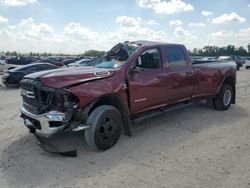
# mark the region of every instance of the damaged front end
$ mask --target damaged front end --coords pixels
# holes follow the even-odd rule
[[[41,81],[37,79],[33,79],[25,78],[20,83],[21,94],[23,99],[23,105],[20,107],[21,115],[24,121],[24,123],[30,130],[33,133],[37,136],[43,147],[45,149],[52,152],[58,152],[62,153],[67,152],[68,148],[62,148],[65,144],[66,140],[71,136],[68,135],[73,133],[91,127],[79,121],[75,121],[74,118],[75,115],[78,110],[78,98],[71,93],[65,90],[61,89],[50,88],[43,85]],[[63,143],[59,143],[61,139]]]

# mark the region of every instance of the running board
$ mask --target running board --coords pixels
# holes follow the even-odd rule
[[[179,104],[171,106],[162,107],[148,112],[145,112],[139,115],[134,117],[132,120],[133,122],[140,123],[142,121],[158,115],[160,114],[164,114],[165,113],[174,111],[190,106],[194,104],[195,103],[183,103]]]

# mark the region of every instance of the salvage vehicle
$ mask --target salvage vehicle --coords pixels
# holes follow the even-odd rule
[[[32,64],[20,66],[16,68],[10,69],[4,72],[4,74],[2,78],[2,82],[7,86],[14,85],[19,86],[19,83],[25,75],[30,74],[32,73],[41,71],[46,70],[56,69],[57,67],[54,65],[46,63],[38,63],[36,64]]]
[[[86,142],[90,147],[96,150],[107,150],[116,144],[123,128],[125,135],[131,136],[130,124],[133,120],[157,113],[162,113],[181,106],[184,106],[197,100],[207,100],[209,106],[222,111],[228,109],[231,104],[235,104],[235,100],[236,92],[235,88],[236,78],[236,66],[235,62],[226,62],[196,63],[193,65],[187,53],[185,46],[178,44],[169,44],[146,41],[137,41],[135,42],[126,42],[115,45],[105,56],[101,62],[93,66],[62,69],[41,72],[28,75],[20,83],[23,105],[20,107],[21,115],[27,128],[36,135],[42,146],[45,150],[62,153],[67,152],[64,148],[67,144],[66,139],[69,135],[82,130],[82,135],[84,132]],[[62,142],[58,141],[60,138]]]

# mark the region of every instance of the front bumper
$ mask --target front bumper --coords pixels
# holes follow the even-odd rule
[[[91,125],[84,124],[75,122],[71,122],[71,123],[66,119],[67,114],[61,112],[55,111],[51,111],[43,114],[37,115],[33,114],[26,110],[24,106],[20,107],[21,116],[24,120],[24,123],[29,129],[34,131],[38,136],[47,138],[57,133],[61,132],[65,129],[67,125],[71,125],[69,129],[73,132],[77,132],[91,127]]]
[[[22,115],[21,116],[24,120],[24,124],[34,133],[41,144],[40,145],[43,149],[49,152],[61,153],[61,154],[69,156],[75,156],[76,152],[77,144],[81,142],[82,136],[81,131],[92,126],[84,124],[78,123],[68,122],[66,119],[67,113],[64,113],[56,111],[52,111],[39,115],[33,114],[26,110],[24,106],[21,106],[20,109]],[[52,125],[58,125],[55,127]]]
[[[26,110],[24,106],[21,106],[20,109],[22,116],[21,116],[24,120],[24,124],[30,129],[36,130],[35,131],[36,135],[48,138],[49,137],[54,134],[59,132],[64,129],[66,125],[65,114],[60,112],[54,111],[50,111],[50,112],[39,115],[35,115]],[[53,123],[55,123],[60,126],[52,127],[52,126]]]

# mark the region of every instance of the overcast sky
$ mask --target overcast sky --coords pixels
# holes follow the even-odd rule
[[[169,43],[181,43],[186,45],[190,49],[207,45],[217,45],[221,46],[231,44],[238,46],[242,45],[245,46],[250,42],[250,0],[212,0],[208,1],[194,0],[0,0],[0,51],[38,52],[71,53],[81,53],[88,49],[107,50],[118,42],[138,40],[148,40],[161,41]]]

